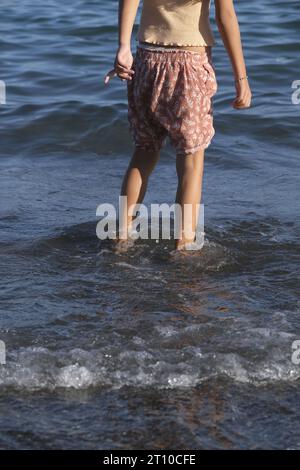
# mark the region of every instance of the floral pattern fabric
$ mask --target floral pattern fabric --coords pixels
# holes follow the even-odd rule
[[[215,133],[213,125],[213,109],[212,98],[217,90],[217,83],[213,64],[208,53],[178,49],[150,49],[137,47],[132,67],[135,72],[132,79],[127,81],[128,115],[129,127],[135,146],[149,150],[159,150],[164,144],[168,135],[171,143],[177,154],[185,155],[208,147]]]

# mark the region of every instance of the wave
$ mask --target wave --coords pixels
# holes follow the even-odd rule
[[[281,343],[281,348],[276,348],[276,344],[266,349],[260,359],[251,359],[251,354],[243,355],[236,352],[203,352],[201,348],[196,346],[188,346],[177,349],[163,349],[159,351],[148,349],[132,349],[115,351],[115,349],[92,350],[74,349],[68,352],[38,347],[21,348],[9,354],[6,366],[2,366],[0,370],[0,389],[12,389],[22,391],[35,391],[42,390],[53,391],[61,389],[73,389],[78,390],[102,387],[116,389],[126,386],[141,387],[160,389],[177,389],[195,387],[210,380],[227,379],[236,383],[251,384],[255,386],[260,386],[285,382],[296,382],[300,377],[300,367],[292,363],[291,359],[286,353],[283,343],[287,343],[289,349],[294,338],[292,334],[264,329],[252,330],[250,334],[275,339]],[[178,332],[171,328],[160,328],[156,333],[163,339],[167,340],[171,337],[178,336]],[[144,340],[136,335],[132,340],[136,348],[144,346]],[[248,344],[246,339],[244,347]]]

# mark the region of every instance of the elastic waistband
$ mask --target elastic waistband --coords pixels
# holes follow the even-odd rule
[[[159,46],[154,46],[142,45],[138,44],[136,50],[136,56],[142,56],[146,59],[158,61],[167,61],[182,60],[188,58],[193,62],[198,63],[206,63],[211,61],[211,54],[207,51],[195,51],[178,48],[167,48]]]
[[[177,47],[171,48],[172,47],[167,47],[156,45],[152,44],[154,45],[139,43],[138,42],[137,48],[140,48],[150,50],[167,52],[172,51],[179,51],[191,53],[196,54],[202,54],[207,52],[205,51],[197,51],[189,50]]]

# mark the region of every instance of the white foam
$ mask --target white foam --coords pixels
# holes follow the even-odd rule
[[[82,390],[91,387],[104,387],[120,388],[126,385],[137,387],[176,388],[193,387],[212,378],[225,377],[237,383],[249,383],[257,385],[281,382],[292,382],[300,379],[300,367],[293,364],[286,351],[273,345],[262,358],[254,360],[231,352],[207,352],[198,346],[187,346],[183,348],[128,350],[117,352],[114,347],[111,351],[74,349],[68,352],[64,351],[51,351],[45,348],[23,348],[9,355],[6,365],[0,368],[0,388],[7,387],[20,390],[46,390],[67,389]],[[168,328],[160,332],[167,337],[174,335],[174,329]],[[290,337],[284,339],[290,343]]]
[[[92,385],[95,381],[94,375],[85,367],[74,364],[69,366],[63,367],[58,373],[56,380],[58,387],[69,388],[74,387],[72,388],[79,389],[86,388]]]
[[[171,337],[178,334],[178,330],[176,330],[173,326],[167,327],[158,326],[154,328],[158,331],[158,332],[160,336],[167,337]]]

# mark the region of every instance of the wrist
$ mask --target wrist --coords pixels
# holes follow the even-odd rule
[[[122,43],[120,42],[118,46],[120,50],[122,47],[122,49],[126,49],[130,50],[131,48],[131,44],[129,43]]]
[[[247,83],[248,79],[248,75],[244,74],[246,75],[237,76],[235,77],[235,81],[236,83],[240,83],[246,81]]]

